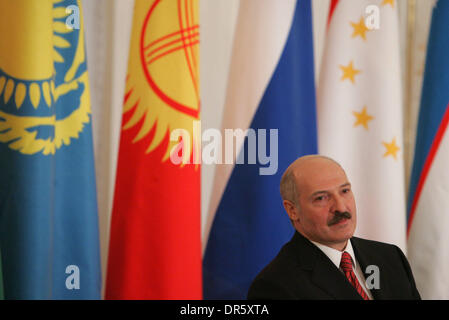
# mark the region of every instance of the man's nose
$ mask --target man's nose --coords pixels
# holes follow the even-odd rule
[[[344,199],[341,197],[337,195],[338,196],[333,197],[333,203],[331,209],[332,212],[339,211],[339,212],[343,212],[347,211],[346,205]]]

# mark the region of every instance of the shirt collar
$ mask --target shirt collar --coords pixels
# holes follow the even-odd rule
[[[353,267],[355,271],[356,265],[356,261],[355,256],[352,245],[350,240],[349,240],[344,251],[341,251],[338,250],[327,246],[314,241],[310,241],[319,248],[334,264],[337,268],[340,268],[340,263],[342,255],[343,252],[345,251],[348,252],[352,259]]]

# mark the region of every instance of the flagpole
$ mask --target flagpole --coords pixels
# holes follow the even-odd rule
[[[408,192],[413,154],[414,131],[412,127],[413,120],[412,103],[413,69],[413,57],[414,59],[413,51],[415,43],[414,39],[416,16],[416,0],[407,0],[407,34],[406,57],[406,86],[404,112],[404,152],[405,177],[406,197],[408,197]]]

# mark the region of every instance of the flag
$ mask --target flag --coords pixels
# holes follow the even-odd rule
[[[304,154],[316,154],[316,124],[311,2],[307,0],[285,0],[281,1],[261,0],[241,1],[234,43],[223,124],[224,131],[231,129],[236,136],[240,130],[247,134],[241,140],[237,139],[234,155],[233,145],[225,145],[225,163],[217,166],[212,199],[205,237],[207,241],[203,261],[204,298],[209,299],[244,299],[255,276],[275,257],[279,250],[292,236],[294,229],[283,207],[279,189],[281,176],[290,163]],[[203,145],[203,153],[209,145]]]
[[[198,53],[199,35],[198,1],[137,0],[135,4],[122,124],[122,128],[111,225],[106,290],[106,299],[198,299],[202,298],[201,281],[200,161],[199,156],[200,113]]]
[[[0,220],[0,234],[4,291],[5,299],[99,299],[101,295],[101,280],[95,176],[93,153],[89,87],[80,1],[68,0],[22,0],[18,1],[0,1]]]
[[[410,184],[408,210],[409,208],[408,225],[408,256],[420,294],[425,299],[449,299],[449,279],[447,272],[449,265],[449,234],[447,230],[449,223],[448,213],[449,201],[449,174],[447,168],[449,161],[449,143],[447,131],[449,119],[449,61],[448,57],[449,49],[449,40],[447,36],[449,29],[447,22],[449,18],[449,1],[438,1],[434,7],[429,38],[417,132],[414,159]]]
[[[404,180],[401,78],[398,21],[398,3],[394,0],[334,0],[331,4],[330,14],[317,93],[318,133],[318,147],[320,154],[328,156],[339,162],[345,170],[353,188],[357,206],[357,226],[355,235],[369,239],[395,244],[405,251],[405,233],[406,217]]]

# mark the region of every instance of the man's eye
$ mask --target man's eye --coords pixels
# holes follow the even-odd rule
[[[347,189],[343,189],[343,193],[347,193],[351,191],[350,190],[349,188],[345,188]]]
[[[325,200],[326,196],[322,195],[324,196],[319,196],[315,198],[315,201],[321,201]]]

